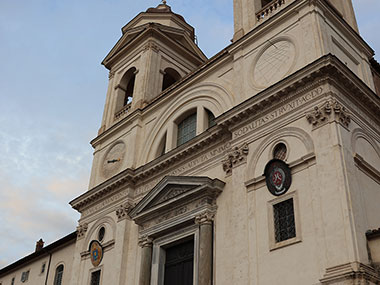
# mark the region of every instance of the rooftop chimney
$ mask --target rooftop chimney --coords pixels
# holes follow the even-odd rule
[[[36,242],[36,246],[35,251],[36,252],[40,250],[44,247],[44,240],[43,242],[42,237],[40,240]]]

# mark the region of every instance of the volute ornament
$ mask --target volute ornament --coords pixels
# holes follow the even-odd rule
[[[231,149],[227,155],[227,158],[222,161],[223,165],[223,170],[227,173],[225,174],[230,175],[232,172],[233,167],[234,167],[245,161],[247,156],[249,152],[249,148],[247,143],[245,143],[239,147],[237,146]]]
[[[351,119],[349,114],[345,107],[335,100],[332,99],[325,102],[322,106],[318,106],[314,107],[314,110],[307,114],[306,113],[306,118],[310,124],[312,124],[314,129],[323,125],[329,121],[329,119],[333,117],[336,121],[346,127],[348,127],[350,123]]]

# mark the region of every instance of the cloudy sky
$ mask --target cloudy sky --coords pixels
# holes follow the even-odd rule
[[[120,28],[141,11],[157,5],[159,1],[137,0],[0,0],[0,220],[2,225],[0,235],[0,268],[32,252],[38,239],[42,237],[48,244],[75,230],[79,215],[68,205],[69,201],[86,191],[92,159],[92,149],[88,142],[96,136],[100,124],[108,81],[108,72],[99,64],[121,35]],[[182,15],[195,27],[200,46],[209,58],[228,44],[233,34],[232,0],[168,0],[174,11]],[[378,37],[380,0],[353,0],[362,36],[376,50],[380,51],[380,37]]]

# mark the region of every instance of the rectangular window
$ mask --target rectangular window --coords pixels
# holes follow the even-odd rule
[[[187,117],[178,124],[177,144],[177,146],[178,146],[185,143],[190,140],[196,136],[196,113],[193,114]]]
[[[101,270],[98,270],[91,273],[91,281],[90,285],[99,285],[100,283]]]
[[[25,282],[28,280],[29,273],[29,269],[28,271],[22,272],[21,281],[22,282],[24,283]]]
[[[43,263],[41,267],[41,271],[40,274],[43,274],[45,271],[46,263]]]
[[[14,285],[15,283],[15,277],[13,277],[11,281],[11,285]]]
[[[294,211],[294,207],[293,198],[281,202],[273,205],[273,213],[275,232],[275,240],[277,243],[296,237],[296,231]]]

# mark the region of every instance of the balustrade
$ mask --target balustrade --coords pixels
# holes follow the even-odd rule
[[[259,22],[263,20],[269,16],[281,7],[285,5],[285,0],[275,0],[269,3],[265,6],[257,13],[256,12],[257,21]]]

